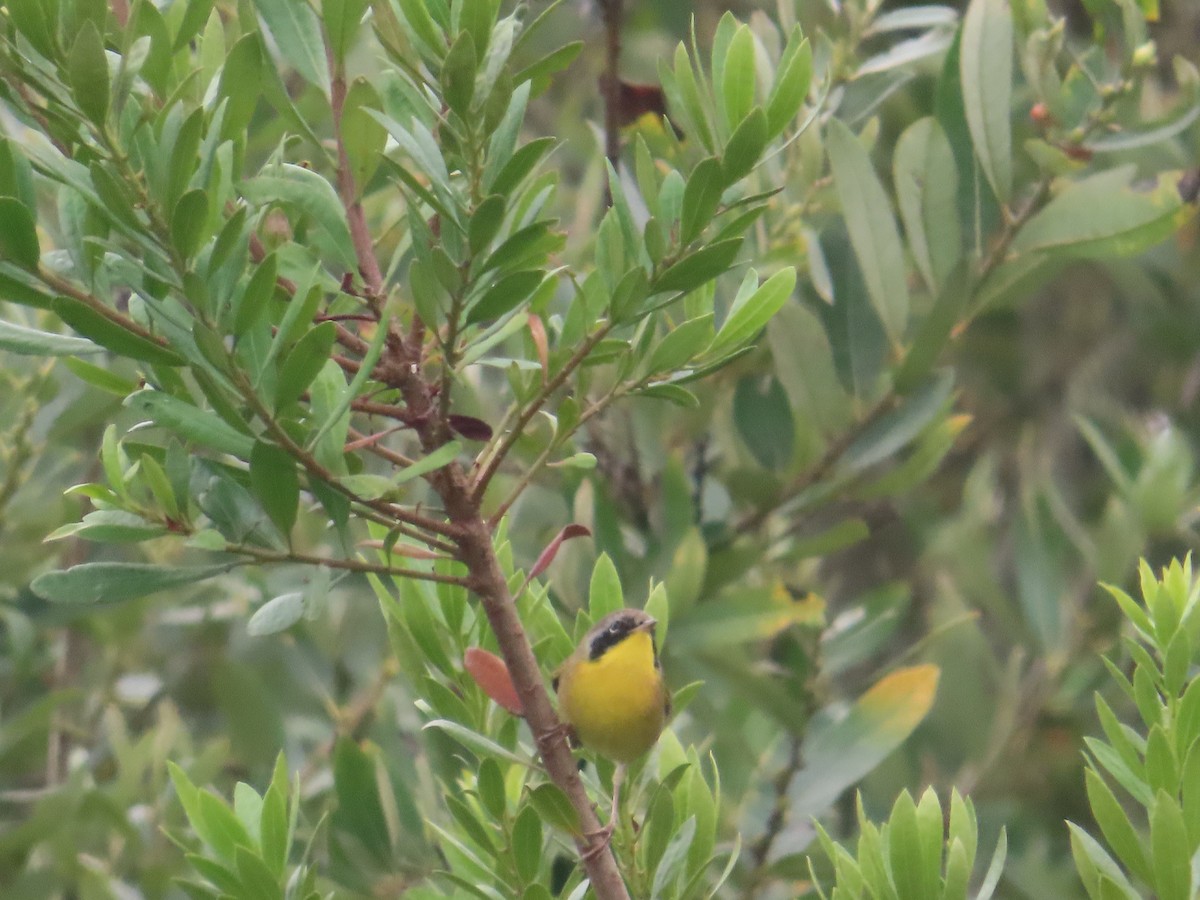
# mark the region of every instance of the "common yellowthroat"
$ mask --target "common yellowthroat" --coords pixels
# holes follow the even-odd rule
[[[559,668],[553,680],[561,716],[584,746],[617,763],[613,778],[612,813],[606,831],[609,835],[617,819],[619,789],[627,766],[648,752],[658,740],[670,711],[670,695],[663,681],[654,634],[657,621],[643,610],[622,609],[605,616],[588,632],[574,652]]]

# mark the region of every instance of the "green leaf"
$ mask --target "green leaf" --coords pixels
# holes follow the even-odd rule
[[[220,122],[220,136],[222,140],[244,140],[246,131],[262,96],[258,90],[246,90],[246,85],[256,85],[261,83],[264,51],[261,36],[256,32],[242,36],[226,54],[217,91],[218,97],[225,99],[224,115]],[[203,114],[203,108],[196,111]],[[274,67],[274,61],[269,64]]]
[[[594,624],[608,614],[623,608],[625,604],[619,575],[611,557],[606,553],[601,553],[594,565],[590,581],[588,599],[588,612]]]
[[[1191,850],[1182,813],[1177,802],[1165,792],[1160,790],[1157,794],[1150,812],[1150,835],[1154,877],[1153,882],[1158,900],[1188,900],[1191,896]]]
[[[942,128],[932,116],[915,121],[898,139],[893,159],[894,179],[900,213],[913,257],[929,289],[937,293],[961,255],[961,237],[957,201],[958,181],[953,152]]]
[[[267,205],[278,202],[286,203],[306,215],[310,216],[331,241],[339,262],[349,271],[357,271],[356,258],[343,207],[332,185],[319,174],[302,166],[285,163],[242,183],[241,190],[247,200],[258,205]],[[292,4],[292,0],[270,0],[274,2]]]
[[[774,376],[748,375],[738,381],[733,400],[733,413],[738,432],[758,463],[768,470],[781,471],[788,467],[792,459],[795,441],[795,425],[787,395],[781,383]]]
[[[1129,819],[1128,815],[1102,777],[1093,768],[1087,768],[1084,773],[1089,804],[1106,840],[1126,867],[1137,877],[1148,884],[1154,882],[1153,874],[1145,847]]]
[[[503,775],[497,762],[490,758],[484,760],[480,765],[476,778],[476,787],[480,800],[488,814],[495,820],[501,820],[504,816],[507,805],[507,798]]]
[[[696,817],[690,817],[676,830],[661,857],[654,873],[650,896],[656,900],[664,900],[675,896],[675,887],[685,868],[690,847],[695,837],[696,829]]]
[[[490,757],[514,763],[523,767],[530,767],[531,761],[512,752],[489,738],[458,723],[442,719],[436,719],[424,724],[423,729],[436,729],[447,733],[473,752],[481,759]]]
[[[0,300],[41,309],[50,309],[53,298],[31,284],[24,275],[19,276],[13,273],[17,271],[11,263],[5,263],[3,225],[0,225],[0,267],[11,271],[0,271]]]
[[[246,628],[248,634],[254,637],[267,636],[287,629],[301,619],[305,609],[303,592],[289,592],[273,598],[258,608],[247,623]]]
[[[56,29],[53,20],[55,6],[42,0],[12,0],[5,4],[16,28],[42,56],[52,60],[55,58],[53,36]]]
[[[368,753],[350,736],[342,736],[337,739],[333,754],[334,792],[337,798],[337,806],[332,817],[334,829],[353,835],[381,862],[391,857],[391,842],[386,816],[379,792],[380,781],[377,776],[377,760],[374,753]]]
[[[478,256],[486,250],[499,232],[506,211],[505,198],[499,194],[492,194],[483,200],[472,213],[468,228],[468,241],[471,254]]]
[[[906,789],[900,793],[892,809],[888,823],[887,840],[890,868],[896,883],[896,892],[899,900],[923,900],[936,897],[939,878],[941,841],[939,836],[937,849],[939,853],[932,868],[923,847],[918,822],[917,807]]]
[[[680,244],[686,246],[700,234],[713,218],[726,185],[725,172],[721,162],[715,157],[708,157],[696,165],[688,177],[684,191],[681,212]]]
[[[842,792],[869,772],[906,738],[925,717],[932,705],[939,677],[938,667],[931,665],[919,665],[895,670],[882,678],[854,703],[844,717],[813,724],[805,738],[805,767],[797,774],[790,795],[795,798],[792,815],[816,815],[824,811]]]
[[[103,349],[90,341],[82,338],[42,331],[14,324],[0,320],[0,349],[21,355],[42,356],[70,356],[100,353]]]
[[[684,366],[711,342],[713,333],[712,325],[713,313],[706,313],[673,327],[653,349],[645,366],[645,371],[650,374],[672,372]]]
[[[150,363],[171,366],[182,366],[186,360],[173,350],[126,329],[116,322],[93,309],[82,302],[69,297],[56,297],[52,303],[52,308],[59,318],[79,333],[118,355]]]
[[[341,65],[354,42],[364,14],[369,4],[369,0],[322,0],[322,18],[329,41],[329,46],[337,63]]]
[[[170,227],[172,242],[183,259],[190,259],[199,249],[206,235],[209,209],[207,193],[199,188],[186,192],[178,201],[172,214]]]
[[[726,145],[722,159],[722,167],[726,184],[732,184],[750,173],[758,162],[768,139],[767,117],[761,108],[755,107],[740,123]]]
[[[476,81],[477,55],[475,44],[470,32],[464,31],[459,33],[442,63],[441,82],[446,103],[450,109],[465,120],[470,116]]]
[[[360,195],[380,165],[387,138],[386,130],[370,112],[382,110],[382,100],[376,88],[365,77],[354,78],[347,95],[343,109],[341,132],[354,181]]]
[[[1194,214],[1195,207],[1182,203],[1172,175],[1160,175],[1152,189],[1144,190],[1130,186],[1135,170],[1132,164],[1101,172],[1067,185],[1018,232],[1011,249],[1018,254],[1039,252],[1054,256],[1103,258],[1136,254],[1166,239]]]
[[[95,366],[73,356],[68,356],[62,362],[80,381],[119,397],[125,397],[138,389],[137,383],[125,378],[100,366]]]
[[[1200,103],[1189,104],[1183,104],[1167,121],[1156,124],[1149,124],[1137,129],[1123,129],[1101,134],[1084,142],[1083,147],[1093,152],[1120,152],[1164,142],[1188,129],[1200,116]]]
[[[40,247],[36,229],[36,224],[31,211],[25,204],[13,197],[0,197],[0,259],[9,261],[27,270],[37,271],[40,257]]]
[[[94,22],[88,20],[79,31],[68,57],[68,73],[73,94],[80,109],[95,125],[103,126],[107,115],[109,99],[109,69],[103,39]]]
[[[728,271],[736,258],[742,243],[742,237],[723,240],[707,246],[685,257],[670,267],[654,280],[651,287],[653,293],[677,292],[689,292]]]
[[[756,83],[756,67],[754,37],[747,25],[742,24],[736,29],[724,58],[724,65],[718,87],[727,126],[732,129],[739,125],[749,113],[754,104]]]
[[[462,451],[461,441],[453,440],[442,445],[417,461],[412,465],[404,468],[391,478],[392,483],[398,485],[443,467],[454,461]]]
[[[289,535],[295,523],[299,500],[299,479],[296,469],[296,463],[292,456],[276,445],[258,441],[253,446],[249,462],[251,488],[268,515],[284,536]]]
[[[542,824],[537,810],[531,805],[525,807],[518,815],[512,829],[511,847],[518,874],[522,882],[531,882],[536,877],[541,863],[542,847]]]
[[[540,59],[520,70],[514,76],[514,81],[518,84],[525,82],[531,82],[531,95],[535,97],[541,95],[550,85],[553,76],[568,67],[580,53],[584,46],[584,41],[572,41],[559,47]]]
[[[664,60],[660,60],[659,67],[660,81],[669,99],[672,110],[686,120],[683,126],[690,132],[694,131],[703,147],[710,152],[715,152],[716,147],[706,105],[702,100],[695,73],[685,45],[681,42],[676,45],[673,61],[673,68],[669,67]]]
[[[526,176],[530,174],[549,150],[558,144],[558,139],[550,136],[535,139],[517,149],[490,182],[485,176],[485,188],[497,195],[506,196],[514,192]]]
[[[375,500],[388,496],[394,492],[395,486],[389,477],[367,473],[362,474],[350,475],[339,479],[339,484],[360,499],[368,501]]]
[[[944,407],[953,386],[953,374],[948,369],[932,377],[900,407],[883,416],[866,428],[846,450],[840,460],[840,466],[847,472],[857,473],[893,455],[917,437]]]
[[[493,284],[470,308],[465,319],[465,324],[469,325],[497,319],[516,308],[534,292],[546,277],[546,273],[541,270],[523,270],[506,275]]]
[[[425,0],[399,0],[399,5],[410,30],[423,46],[425,50],[439,60],[446,52],[445,39],[440,28],[436,25],[431,16]]]
[[[795,268],[789,266],[777,272],[755,290],[744,295],[740,291],[706,354],[710,359],[723,355],[751,341],[783,306],[791,296],[796,282]]]
[[[908,321],[910,301],[902,246],[890,203],[865,149],[852,132],[838,118],[829,121],[827,136],[827,148],[835,184],[854,250],[873,305],[893,344],[901,345]]]
[[[185,587],[229,571],[235,564],[201,567],[171,566],[110,562],[78,564],[65,570],[48,572],[34,579],[30,588],[38,595],[52,602],[75,603],[113,602],[133,599],[167,589]]]
[[[46,541],[57,540],[68,536],[91,541],[113,543],[134,543],[160,536],[166,533],[166,529],[162,524],[150,522],[138,515],[120,510],[103,509],[89,512],[81,522],[69,524],[58,528],[44,539]]]
[[[648,398],[665,400],[677,406],[687,409],[694,409],[699,408],[700,403],[699,399],[695,394],[679,385],[670,383],[658,383],[633,392],[636,396]]]
[[[1012,188],[1011,112],[1013,63],[1013,26],[1012,13],[1007,0],[972,0],[965,15],[961,35],[960,66],[963,102],[967,124],[979,163],[1000,202],[1005,203],[1009,200]]]
[[[955,838],[950,840],[947,850],[944,885],[940,900],[967,900],[969,882],[971,874],[971,865],[962,843],[959,839]]]
[[[774,83],[768,96],[766,107],[768,139],[776,137],[795,119],[808,92],[811,82],[813,70],[812,48],[807,38],[803,37],[800,26],[796,25],[789,36],[788,43],[779,62]]]
[[[130,409],[153,420],[156,424],[199,445],[243,459],[248,459],[253,449],[253,439],[236,430],[216,415],[166,393],[148,388],[126,398],[125,405]]]
[[[561,789],[551,783],[547,782],[536,786],[529,794],[529,801],[544,822],[571,835],[580,834],[578,813]]]
[[[308,82],[320,88],[328,98],[330,92],[330,78],[319,17],[308,2],[297,2],[293,0],[253,0],[254,5],[263,19],[284,59]]]
[[[982,883],[975,896],[975,900],[989,900],[1000,880],[1007,854],[1007,835],[1006,828],[1001,827],[1000,834],[990,862]]]
[[[337,334],[336,323],[326,321],[316,325],[300,338],[282,363],[276,387],[275,409],[281,409],[295,401],[307,390],[330,356]]]
[[[236,868],[246,892],[258,900],[282,900],[284,895],[278,880],[265,863],[260,855],[244,846],[238,845],[235,851]]]
[[[262,319],[274,294],[277,276],[277,254],[273,252],[257,264],[237,304],[234,316],[233,333],[236,337],[241,337]]]
[[[941,886],[942,860],[944,841],[944,825],[943,812],[935,790],[930,786],[923,793],[918,804],[916,825],[920,840],[921,868],[930,889],[930,896],[937,896],[937,888]]]

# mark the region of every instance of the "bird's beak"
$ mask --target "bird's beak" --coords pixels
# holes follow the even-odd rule
[[[653,618],[649,618],[644,622],[638,626],[636,630],[646,632],[651,632],[657,627],[657,620]]]

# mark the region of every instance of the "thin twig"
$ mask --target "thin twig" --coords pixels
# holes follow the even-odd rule
[[[788,759],[784,766],[777,774],[773,784],[773,804],[763,832],[750,848],[750,856],[753,862],[753,871],[760,871],[766,863],[773,845],[786,823],[789,803],[788,792],[793,779],[803,766],[802,741],[798,735],[789,734],[790,749]]]
[[[44,284],[56,292],[81,302],[93,311],[102,316],[125,331],[135,335],[164,349],[171,349],[169,342],[145,328],[130,318],[104,303],[99,299],[52,272],[39,268],[35,275]]]
[[[820,459],[796,478],[782,490],[775,494],[770,504],[762,506],[738,520],[730,531],[723,545],[728,545],[736,536],[759,529],[774,511],[826,477],[849,447],[873,424],[883,415],[895,406],[898,395],[892,390],[887,393],[850,429],[832,441]]]
[[[451,522],[432,519],[386,501],[365,499],[340,483],[336,476],[325,468],[312,454],[294,441],[290,435],[277,421],[258,396],[255,390],[242,378],[234,378],[243,398],[266,427],[271,437],[306,469],[310,476],[315,477],[328,484],[354,502],[417,528],[456,540],[461,534],[461,529]]]
[[[480,457],[482,464],[471,485],[471,495],[477,501],[481,500],[491,479],[528,424],[546,402],[565,382],[570,375],[586,358],[592,350],[612,329],[612,322],[604,322],[593,334],[583,341],[561,369],[550,378],[518,416],[512,428],[501,437],[497,437],[483,452]],[[495,449],[488,453],[493,444]]]
[[[225,547],[226,552],[247,557],[261,563],[292,563],[325,567],[360,573],[368,573],[423,580],[469,588],[471,583],[468,576],[457,576],[393,566],[350,558],[325,557],[293,552],[278,552],[242,545]]]
[[[374,311],[378,314],[383,293],[383,278],[363,209],[358,197],[358,189],[351,169],[342,131],[343,117],[347,88],[344,69],[334,58],[332,50],[326,48],[331,78],[330,98],[334,133],[337,151],[337,184],[339,197],[343,205],[361,276],[366,288],[365,297]]]
[[[594,402],[582,412],[570,432],[555,436],[555,438],[527,468],[509,494],[489,517],[489,524],[494,527],[503,517],[548,461],[553,452],[561,447],[564,442],[590,420],[609,406],[614,401],[628,392],[629,388],[618,384],[600,399]]]

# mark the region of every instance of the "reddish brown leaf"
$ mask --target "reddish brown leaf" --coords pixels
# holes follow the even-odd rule
[[[591,537],[591,532],[587,527],[576,523],[572,523],[564,527],[539,556],[529,574],[527,581],[539,576],[554,560],[563,542],[576,537],[586,536]]]
[[[495,702],[516,716],[523,716],[523,706],[504,661],[496,655],[477,647],[467,648],[464,657],[464,668],[481,689]]]
[[[622,127],[631,125],[644,115],[652,114],[658,118],[667,117],[667,105],[664,91],[659,85],[634,83],[618,79],[618,121]],[[676,123],[668,119],[678,138],[683,140],[683,133]],[[600,76],[600,86],[602,94],[606,94],[606,76]]]
[[[452,414],[447,418],[452,429],[466,439],[476,441],[489,441],[493,435],[493,430],[489,424],[475,417],[457,414]]]

